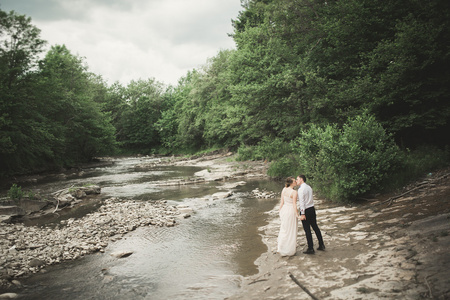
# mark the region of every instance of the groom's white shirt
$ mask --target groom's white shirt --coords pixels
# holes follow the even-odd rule
[[[314,206],[312,188],[308,185],[306,183],[302,183],[299,188],[298,191],[298,200],[300,208],[300,215],[304,215],[306,209]]]

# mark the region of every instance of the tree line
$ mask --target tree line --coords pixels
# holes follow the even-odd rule
[[[45,43],[30,18],[13,12],[0,12],[0,77],[0,175],[5,175],[71,165],[102,155],[122,153],[194,153],[202,150],[227,148],[238,152],[240,159],[264,159],[273,161],[269,172],[273,177],[307,173],[327,198],[339,200],[351,199],[370,191],[401,171],[411,174],[411,167],[421,172],[427,168],[448,163],[449,101],[450,63],[450,13],[447,1],[398,0],[394,1],[366,0],[332,1],[300,0],[242,0],[242,10],[232,22],[234,30],[230,35],[236,43],[236,49],[222,50],[200,67],[190,71],[173,86],[168,86],[152,78],[132,81],[126,86],[119,83],[109,85],[99,76],[90,72],[81,57],[72,54],[64,45],[55,45],[40,59]]]

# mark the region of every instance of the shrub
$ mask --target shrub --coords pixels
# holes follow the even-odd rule
[[[237,155],[236,160],[240,161],[251,160],[260,160],[263,158],[261,157],[257,157],[256,153],[255,146],[252,146],[242,145],[238,148],[237,153]]]
[[[278,178],[282,178],[290,176],[296,177],[298,174],[298,164],[293,156],[289,155],[291,156],[286,156],[279,159],[271,163],[271,164],[267,172],[269,176]]]
[[[302,172],[310,178],[316,188],[326,197],[332,200],[339,201],[351,200],[369,191],[383,181],[390,171],[394,170],[399,166],[400,158],[400,150],[395,144],[392,138],[372,116],[362,115],[351,119],[340,129],[335,125],[329,125],[323,128],[314,125],[307,131],[303,131],[300,137],[291,143],[294,151],[298,153],[298,159]]]
[[[241,145],[238,149],[238,160],[267,160],[272,161],[283,157],[287,155],[291,152],[290,144],[279,138],[263,137],[261,141],[257,145],[253,146]]]
[[[10,199],[14,200],[18,200],[22,198],[24,194],[20,186],[17,186],[17,184],[13,184],[9,190],[7,194]]]

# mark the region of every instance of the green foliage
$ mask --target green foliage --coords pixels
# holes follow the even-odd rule
[[[414,150],[407,150],[405,155],[404,162],[402,168],[405,172],[411,176],[416,177],[431,172],[440,167],[448,165],[450,162],[450,149],[448,146],[445,150],[432,146],[421,146]]]
[[[23,198],[24,194],[20,186],[17,186],[17,184],[13,184],[9,190],[7,194],[8,197],[12,200],[18,200],[22,198]]]
[[[301,136],[292,142],[293,149],[298,155],[298,159],[302,173],[307,174],[317,189],[326,197],[335,201],[352,200],[374,188],[384,180],[390,172],[398,167],[400,160],[400,150],[378,122],[371,116],[363,115],[350,119],[341,129],[334,125],[329,125],[324,128],[313,125],[309,130],[302,132]]]
[[[197,153],[211,149],[225,148],[238,151],[238,160],[273,160],[268,174],[277,177],[305,173],[326,196],[334,200],[352,199],[388,183],[402,182],[405,175],[419,176],[428,170],[448,162],[448,152],[437,148],[413,150],[423,144],[445,147],[450,126],[450,84],[450,58],[448,44],[450,37],[450,8],[446,0],[426,1],[409,0],[383,1],[250,0],[241,2],[243,9],[233,22],[234,31],[231,35],[236,43],[236,50],[221,50],[203,66],[189,72],[174,86],[167,87],[153,79],[132,81],[126,86],[116,83],[108,87],[100,77],[90,73],[82,58],[72,55],[65,46],[53,46],[42,60],[38,60],[44,41],[39,38],[39,30],[31,24],[31,19],[14,13],[0,12],[0,176],[27,171],[74,164],[98,155],[113,153],[118,143],[121,153]],[[413,149],[401,155],[394,141],[400,146]]]
[[[27,196],[27,197],[32,200],[35,199],[36,195],[33,191],[28,191]]]
[[[262,157],[257,155],[255,149],[255,147],[243,145],[242,145],[238,148],[237,152],[237,156],[236,160],[240,161],[251,160],[260,160],[264,158]]]
[[[33,78],[30,70],[36,66],[38,55],[42,52],[42,48],[45,42],[39,38],[40,30],[31,24],[31,19],[23,15],[19,15],[14,12],[7,13],[0,10],[0,128],[0,175],[10,174],[12,167],[20,168],[27,163],[36,162],[37,160],[24,155],[17,155],[18,152],[31,151],[37,148],[35,141],[39,139],[43,142],[47,142],[48,135],[45,129],[47,125],[40,122],[40,113],[35,111],[39,104],[30,95],[33,83]],[[46,148],[43,152],[49,151]],[[37,152],[36,156],[41,155]]]
[[[389,191],[394,190],[407,184],[412,182],[417,178],[429,176],[431,174],[437,169],[448,166],[450,165],[450,148],[441,149],[435,146],[426,145],[428,146],[421,146],[413,150],[407,149],[402,152],[401,157],[401,163],[400,168],[388,175],[388,177],[383,185],[383,190]]]
[[[127,87],[123,87],[117,84],[107,92],[107,99],[115,100],[115,105],[105,101],[104,109],[106,107],[113,117],[112,121],[117,131],[116,137],[122,148],[132,150],[137,152],[150,153],[152,148],[156,147],[161,144],[161,140],[157,123],[161,118],[161,113],[165,108],[163,93],[165,87],[160,83],[152,79],[145,80],[131,81]]]
[[[409,1],[408,12],[404,7],[398,9],[404,14],[396,22],[390,35],[379,42],[368,56],[367,64],[362,69],[365,78],[370,86],[369,96],[377,100],[367,104],[385,127],[396,134],[397,139],[407,146],[417,146],[424,142],[444,145],[440,142],[441,135],[448,131],[450,89],[448,83],[450,79],[450,73],[446,70],[450,65],[450,59],[448,47],[441,42],[450,39],[450,13],[448,4],[443,1],[433,1],[425,3],[420,3],[416,1]]]
[[[174,151],[181,149],[186,152],[193,153],[205,148],[216,147],[232,147],[236,145],[239,132],[238,120],[235,115],[237,109],[228,101],[231,97],[229,90],[229,73],[228,64],[233,51],[223,50],[218,53],[216,57],[211,58],[205,66],[198,70],[191,71],[184,77],[179,80],[178,86],[169,89],[166,96],[167,109],[161,113],[161,118],[157,123],[163,145],[170,148]]]
[[[301,173],[299,168],[299,164],[296,158],[292,155],[288,155],[283,157],[282,157],[271,163],[271,164],[267,172],[268,175],[275,178],[284,178],[290,176],[295,177]]]
[[[41,61],[37,60],[45,42],[39,38],[40,30],[31,24],[31,19],[13,12],[7,13],[0,11],[0,34],[1,38],[0,53],[0,176],[56,168],[90,160],[94,156],[113,152],[115,144],[115,130],[110,121],[108,114],[101,111],[100,103],[106,92],[105,84],[99,77],[89,73],[82,59],[71,54],[65,46],[53,46]]]
[[[64,153],[54,153],[58,156],[62,154],[61,160],[67,162],[87,161],[94,156],[104,154],[114,149],[114,128],[110,123],[109,116],[101,111],[100,99],[105,96],[106,88],[101,79],[88,72],[83,60],[77,56],[72,55],[66,47],[57,45],[52,47],[40,65],[41,73],[46,79],[40,82],[39,88],[47,93],[47,101],[53,104],[46,113],[54,126],[54,140],[62,143],[53,147],[64,149]]]
[[[259,143],[255,146],[251,146],[241,145],[238,149],[237,154],[238,152],[237,160],[243,161],[246,160],[266,160],[271,161],[285,156],[291,153],[290,145],[286,142],[279,138],[263,137]]]

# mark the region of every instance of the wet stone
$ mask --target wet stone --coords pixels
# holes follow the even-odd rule
[[[12,224],[0,223],[0,233],[3,237],[0,241],[0,251],[2,258],[0,277],[1,282],[41,271],[47,266],[69,260],[73,260],[95,252],[104,253],[109,241],[119,240],[127,233],[134,230],[140,226],[154,225],[171,227],[177,224],[176,219],[186,215],[180,213],[177,207],[167,205],[166,201],[147,202],[110,198],[105,201],[98,211],[87,215],[80,219],[73,218],[59,222],[64,226],[58,226],[51,228],[32,226],[25,226],[21,224]],[[119,257],[125,257],[132,254],[125,251]],[[42,240],[46,240],[46,245],[42,244]]]

